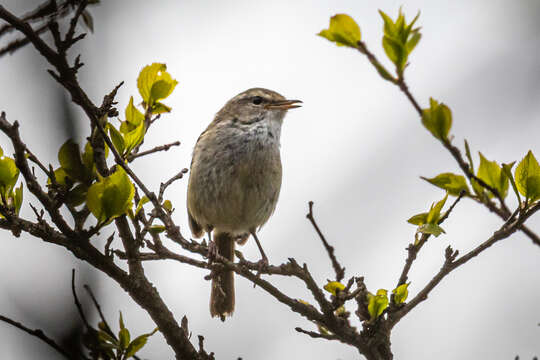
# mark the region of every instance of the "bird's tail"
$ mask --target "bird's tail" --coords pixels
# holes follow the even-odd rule
[[[226,316],[231,316],[234,310],[235,301],[234,280],[234,275],[232,271],[228,270],[224,270],[214,275],[212,282],[210,301],[210,312],[212,317],[219,316],[223,322]],[[219,255],[230,261],[234,261],[234,252],[235,242],[231,235],[226,233],[214,233],[214,240]]]

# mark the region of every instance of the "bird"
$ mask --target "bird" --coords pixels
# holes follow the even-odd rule
[[[280,191],[282,179],[282,166],[280,154],[280,137],[283,120],[288,110],[300,107],[301,100],[288,100],[277,92],[263,88],[251,88],[233,97],[219,110],[210,124],[200,135],[194,148],[190,170],[187,193],[187,209],[189,226],[194,237],[200,239],[206,232],[209,237],[209,262],[213,256],[218,255],[230,261],[234,261],[235,243],[242,245],[246,243],[250,235],[255,239],[262,257],[259,263],[263,267],[268,264],[268,259],[260,243],[256,233],[268,220],[275,210]],[[223,321],[234,312],[235,305],[234,282],[233,272],[228,269],[212,274],[212,282],[210,300],[210,313],[212,317],[218,317]]]

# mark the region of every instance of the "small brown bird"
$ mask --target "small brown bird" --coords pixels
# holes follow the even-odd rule
[[[287,110],[298,107],[299,100],[288,100],[276,92],[261,88],[253,88],[239,94],[227,102],[204,132],[200,135],[194,149],[188,186],[187,201],[189,224],[193,235],[199,239],[205,231],[209,234],[210,242],[209,247],[214,249],[221,256],[233,262],[235,242],[243,246],[250,234],[254,237],[262,256],[261,264],[267,264],[268,260],[255,233],[269,218],[275,209],[281,187],[282,169],[280,154],[280,136],[282,123]],[[234,312],[234,279],[232,270],[213,274],[210,302],[210,312],[213,317],[218,316],[223,320]],[[210,234],[214,231],[213,244]]]

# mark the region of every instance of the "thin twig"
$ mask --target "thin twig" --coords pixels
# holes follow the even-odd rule
[[[83,288],[86,290],[90,297],[96,309],[97,310],[101,320],[105,327],[106,332],[116,340],[116,336],[112,331],[103,313],[100,305],[93,293],[89,285],[85,284],[84,283]]]
[[[345,272],[345,268],[341,266],[336,257],[334,253],[334,248],[329,244],[324,236],[321,231],[314,218],[313,211],[313,206],[314,202],[310,200],[308,204],[309,208],[309,212],[306,216],[310,221],[320,238],[329,256],[336,274],[336,281],[340,281],[344,278]]]
[[[38,338],[47,344],[54,349],[63,356],[68,359],[73,359],[73,357],[65,350],[60,346],[52,339],[44,334],[43,330],[37,329],[31,329],[18,322],[11,319],[0,314],[0,320],[18,328],[23,331],[29,334]]]
[[[90,326],[83,311],[82,306],[77,296],[75,286],[75,270],[73,267],[72,271],[72,275],[71,284],[72,292],[74,299],[75,304],[77,308],[79,314],[84,323],[86,328],[90,328]]]
[[[159,146],[157,146],[149,150],[133,154],[128,155],[127,159],[129,163],[130,162],[131,162],[137,158],[151,154],[162,151],[168,151],[171,147],[175,146],[179,146],[181,144],[180,141],[175,141],[175,142]]]
[[[296,327],[295,329],[297,332],[305,334],[313,338],[319,338],[329,340],[340,340],[340,338],[333,334],[324,334],[306,330],[300,327]]]

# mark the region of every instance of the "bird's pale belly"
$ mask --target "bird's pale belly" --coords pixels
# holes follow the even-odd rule
[[[281,182],[281,165],[278,146],[268,149],[258,144],[256,148],[248,147],[243,151],[223,151],[195,160],[211,162],[210,166],[192,166],[192,179],[190,186],[200,189],[198,198],[188,197],[188,203],[192,216],[206,229],[213,228],[219,231],[239,235],[251,232],[264,224],[273,213],[278,199]]]

